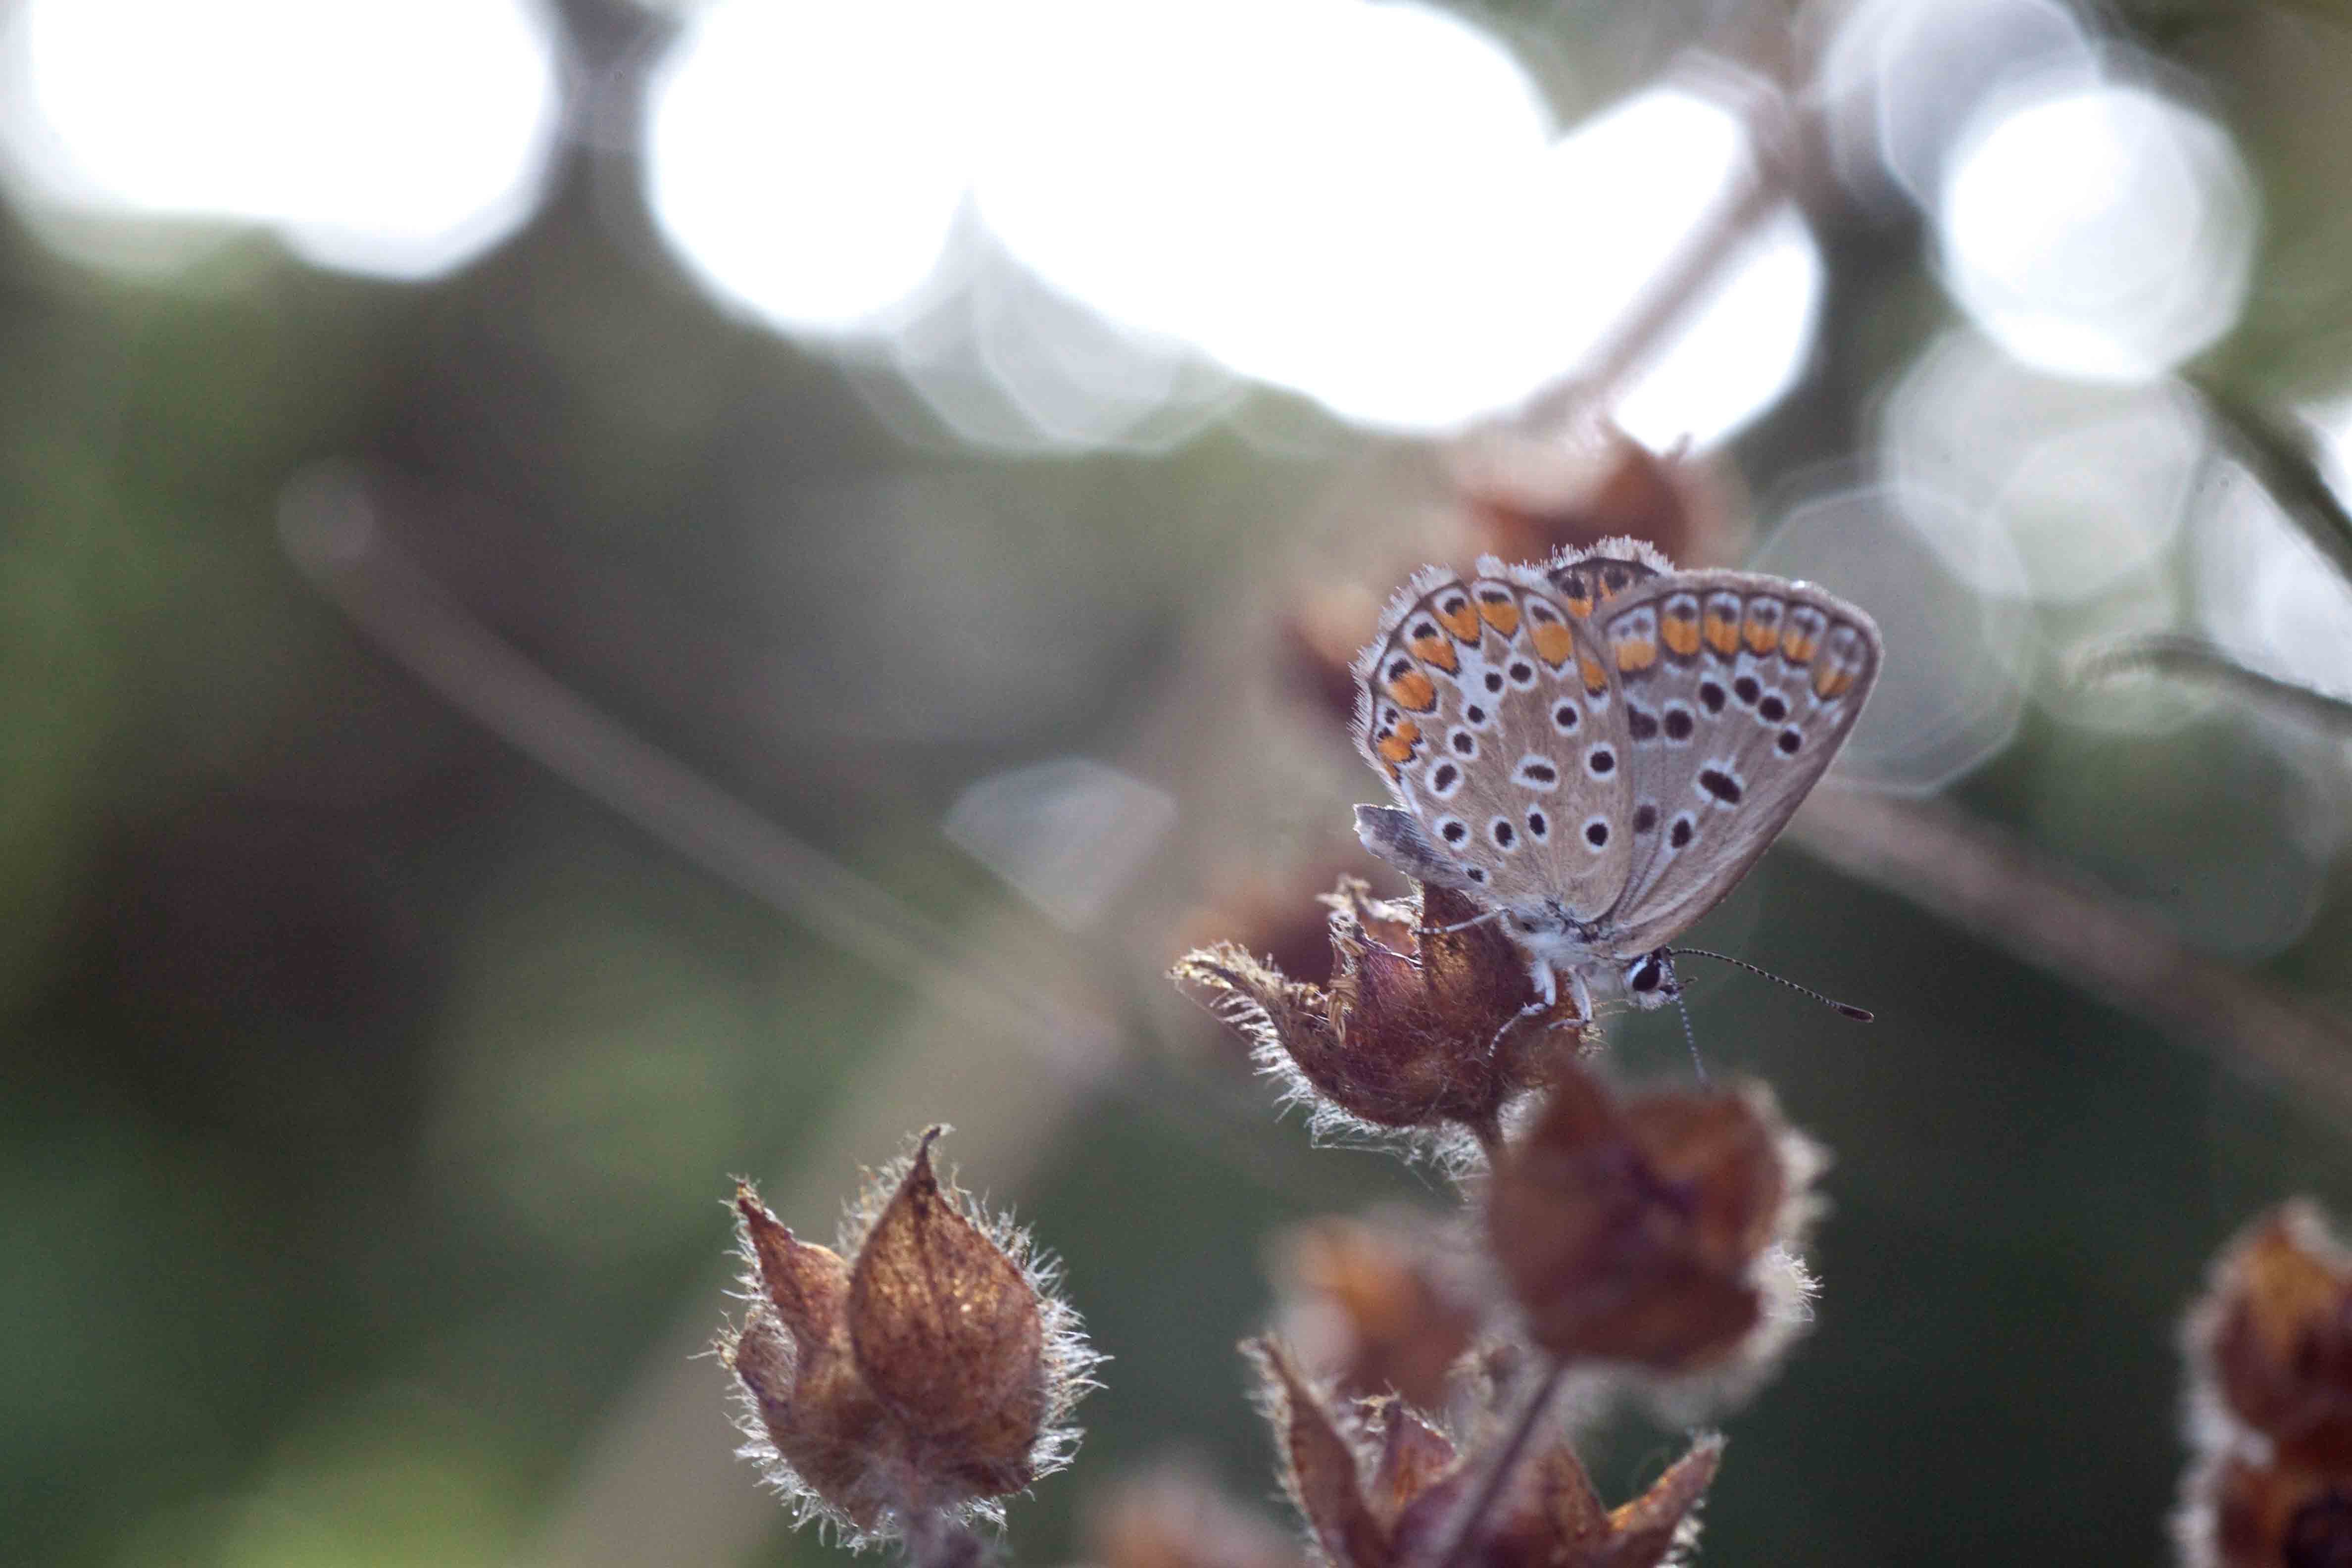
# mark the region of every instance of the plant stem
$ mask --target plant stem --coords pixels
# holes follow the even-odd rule
[[[1520,1415],[1475,1497],[1459,1520],[1444,1552],[1435,1560],[1431,1568],[1461,1568],[1488,1512],[1492,1510],[1526,1449],[1565,1372],[1564,1363],[1548,1356],[1546,1371]]]

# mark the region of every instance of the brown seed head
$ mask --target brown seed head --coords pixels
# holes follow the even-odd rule
[[[1674,560],[1699,566],[1730,560],[1733,531],[1726,482],[1707,462],[1681,455],[1657,456],[1608,423],[1584,423],[1569,432],[1531,433],[1496,426],[1471,433],[1457,443],[1449,456],[1453,479],[1481,551],[1512,561],[1542,561],[1562,549],[1588,549],[1607,538],[1624,534],[1654,543]]]
[[[2352,1477],[2276,1461],[2233,1456],[2207,1462],[2192,1472],[2187,1504],[2176,1521],[2183,1562],[2192,1568],[2333,1568],[2352,1559]]]
[[[1461,1531],[1461,1511],[1479,1491],[1494,1455],[1460,1453],[1448,1436],[1398,1400],[1368,1401],[1370,1429],[1354,1421],[1303,1376],[1285,1349],[1270,1341],[1246,1347],[1261,1372],[1265,1405],[1283,1454],[1285,1483],[1329,1561],[1342,1568],[1379,1568],[1434,1563]],[[1721,1438],[1705,1436],[1642,1497],[1613,1510],[1606,1509],[1572,1447],[1559,1442],[1522,1458],[1485,1518],[1469,1533],[1463,1561],[1475,1568],[1654,1568],[1696,1538],[1696,1512],[1719,1466]]]
[[[2187,1349],[2198,1386],[2220,1405],[2222,1418],[2261,1434],[2288,1458],[2352,1474],[2352,1263],[2315,1205],[2299,1200],[2286,1205],[2253,1224],[2225,1250],[2215,1266],[2208,1295],[2188,1320]]]
[[[754,1303],[740,1327],[722,1334],[719,1348],[745,1397],[744,1428],[772,1482],[809,1518],[828,1521],[858,1542],[901,1532],[916,1519],[994,1520],[995,1500],[1062,1463],[1076,1435],[1060,1425],[1096,1360],[1077,1337],[1074,1314],[1050,1291],[1051,1271],[1030,1258],[1025,1238],[1003,1225],[976,1222],[968,1199],[940,1183],[929,1158],[934,1128],[905,1163],[878,1181],[839,1253],[799,1240],[740,1185],[734,1203]]]
[[[1332,1218],[1302,1227],[1282,1240],[1280,1268],[1296,1302],[1300,1342],[1318,1332],[1325,1343],[1309,1349],[1314,1364],[1334,1369],[1337,1388],[1351,1396],[1373,1396],[1392,1392],[1421,1409],[1443,1410],[1449,1402],[1449,1374],[1469,1347],[1478,1321],[1467,1290],[1449,1278],[1434,1240],[1402,1219],[1383,1223]]]
[[[1393,1130],[1466,1129],[1490,1147],[1497,1141],[1505,1104],[1549,1080],[1555,1062],[1582,1047],[1585,1025],[1566,997],[1547,1015],[1521,1016],[1534,994],[1523,955],[1490,922],[1440,934],[1419,935],[1422,928],[1459,924],[1482,911],[1462,896],[1441,889],[1425,889],[1418,904],[1377,901],[1362,880],[1345,877],[1326,901],[1334,962],[1328,988],[1297,983],[1228,942],[1190,953],[1175,966],[1175,978],[1203,992],[1212,1006],[1252,1039],[1260,1067],[1290,1081],[1296,1098],[1315,1109],[1318,1132],[1349,1126]]]
[[[1284,667],[1293,687],[1333,722],[1333,734],[1344,737],[1353,720],[1360,680],[1353,668],[1359,650],[1379,623],[1382,597],[1360,583],[1309,584],[1297,590],[1282,622]]]
[[[1806,1146],[1782,1125],[1761,1091],[1664,1091],[1618,1101],[1588,1071],[1562,1070],[1536,1121],[1497,1163],[1486,1207],[1490,1246],[1538,1344],[1565,1360],[1628,1363],[1667,1373],[1704,1369],[1730,1360],[1767,1321],[1766,1258],[1790,1233],[1804,1212],[1802,1190],[1812,1165]]]

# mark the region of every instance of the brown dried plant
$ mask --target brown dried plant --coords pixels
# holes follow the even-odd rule
[[[1083,1342],[1075,1314],[1055,1293],[1057,1270],[1008,1222],[982,1214],[968,1194],[938,1178],[929,1152],[942,1128],[924,1132],[912,1153],[877,1174],[843,1224],[838,1251],[798,1239],[740,1184],[734,1200],[750,1311],[720,1336],[719,1353],[738,1382],[746,1454],[806,1520],[830,1524],[853,1548],[1002,1518],[1000,1500],[1066,1463],[1077,1436],[1066,1419],[1098,1359]]]
[[[1460,893],[1436,888],[1406,903],[1376,900],[1361,879],[1343,877],[1335,891],[1324,896],[1333,960],[1328,985],[1297,981],[1230,942],[1198,950],[1180,960],[1174,976],[1252,1041],[1259,1068],[1284,1084],[1287,1101],[1307,1108],[1316,1135],[1393,1135],[1449,1155],[1459,1155],[1463,1133],[1487,1150],[1500,1146],[1505,1108],[1549,1081],[1558,1063],[1585,1047],[1587,1025],[1566,997],[1540,1015],[1527,1011],[1536,995],[1517,947],[1490,922],[1464,926],[1479,910]]]
[[[2189,1435],[2194,1456],[2174,1524],[2182,1561],[2191,1568],[2315,1568],[2352,1561],[2352,1259],[2315,1204],[2296,1199],[2259,1218],[2229,1245],[2215,1262],[2207,1292],[2188,1316],[2182,1338],[2189,1372]]]

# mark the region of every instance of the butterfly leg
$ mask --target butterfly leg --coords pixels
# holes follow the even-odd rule
[[[1555,1008],[1559,998],[1559,971],[1548,959],[1530,956],[1529,979],[1538,994],[1498,1027],[1489,1043],[1490,1054],[1499,1049],[1502,1041],[1508,1033],[1529,1019],[1543,1016]],[[1572,969],[1568,972],[1572,994],[1584,1019],[1591,1018],[1591,999],[1580,973]]]

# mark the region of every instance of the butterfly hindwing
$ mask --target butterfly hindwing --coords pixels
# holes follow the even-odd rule
[[[1591,626],[1625,711],[1633,855],[1609,920],[1619,952],[1641,952],[1671,941],[1723,898],[1776,837],[1849,736],[1880,668],[1884,650],[1876,626],[1862,610],[1811,584],[1736,571],[1668,573],[1642,583],[1598,610]]]

